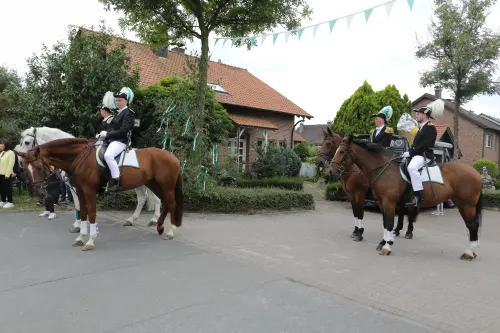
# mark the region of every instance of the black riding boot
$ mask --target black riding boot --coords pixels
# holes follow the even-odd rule
[[[406,206],[414,207],[418,207],[424,200],[423,199],[422,191],[414,191],[414,196],[413,200],[406,204]]]
[[[119,183],[120,178],[113,178],[109,183],[107,191],[110,192],[118,192],[123,190]]]

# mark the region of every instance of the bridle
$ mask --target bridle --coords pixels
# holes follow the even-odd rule
[[[338,166],[339,173],[342,177],[342,175],[346,168],[345,166],[346,160],[346,156],[350,156],[352,158],[351,156],[352,152],[352,142],[348,144],[340,142],[339,148],[343,146],[344,147],[348,147],[342,158],[339,163],[333,160],[330,162]],[[368,171],[370,173],[374,171],[383,167],[383,168],[378,174],[374,181],[369,184],[372,187],[375,183],[387,169],[391,163],[392,162],[400,158],[398,157],[393,157],[388,161]],[[349,174],[353,172],[354,168],[353,169]],[[356,164],[355,167],[357,166]]]
[[[322,160],[322,161],[325,165],[326,166],[331,164],[332,163],[339,164],[334,162],[333,161],[334,154],[321,152],[320,151],[319,156]],[[339,172],[338,172],[341,178],[346,179],[355,171],[359,168],[358,167],[357,165],[353,165],[352,169],[348,172],[345,172],[345,168],[343,164],[339,166]],[[360,177],[361,175],[360,170],[357,172]],[[345,156],[344,154],[344,156],[341,162],[342,162]],[[333,141],[332,144],[336,145]],[[331,136],[330,139],[334,139]],[[350,150],[350,145],[349,147],[349,152]],[[342,143],[338,146],[342,145]]]
[[[46,190],[49,184],[54,183],[60,183],[65,181],[61,178],[56,181],[49,181],[50,177],[54,174],[57,176],[55,168],[51,173],[49,164],[39,154],[39,156],[29,161],[24,162],[29,165],[29,164],[39,160],[42,162],[43,169],[44,175],[44,179],[39,181],[31,181],[30,183],[32,186]],[[79,158],[76,162],[72,163],[72,167],[70,172],[66,174],[67,179],[71,179],[72,175],[80,164],[82,162],[88,157],[88,153],[95,144],[91,144],[89,140],[84,151],[80,154]],[[28,152],[35,150],[38,146],[36,136],[36,127],[35,127],[32,134],[26,134],[34,138],[30,148]]]

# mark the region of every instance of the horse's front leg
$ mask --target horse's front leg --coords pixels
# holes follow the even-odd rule
[[[393,230],[394,236],[398,236],[400,235],[400,231],[403,229],[404,225],[405,209],[406,209],[404,200],[400,200],[400,201],[398,204],[398,222],[396,227],[394,231]]]
[[[393,232],[394,226],[394,221],[395,207],[389,204],[385,204],[383,207],[384,233],[383,239],[385,243],[380,250],[379,254],[384,255],[390,255],[392,251],[392,247],[394,243],[394,236]]]
[[[75,220],[72,226],[72,228],[70,228],[70,233],[78,233],[80,232],[81,224],[81,220],[80,201],[78,195],[73,187],[68,183],[65,183],[70,186],[69,187],[70,191],[71,191],[75,208],[75,213],[76,215]]]
[[[135,210],[132,216],[129,218],[127,220],[124,224],[124,226],[132,226],[132,223],[137,219],[138,219],[141,212],[146,201],[146,189],[144,185],[143,186],[137,187],[135,190],[137,196],[137,200],[138,202]]]
[[[79,235],[76,239],[73,244],[73,246],[81,246],[85,245],[84,238],[88,233],[88,213],[85,197],[83,191],[77,188],[76,193],[79,201],[80,213],[80,219],[81,217]],[[75,196],[74,199],[75,201]]]
[[[90,227],[90,235],[88,241],[82,249],[84,251],[94,250],[95,246],[94,242],[97,236],[98,232],[96,221],[96,193],[91,190],[87,190],[84,194],[87,207],[89,223]]]

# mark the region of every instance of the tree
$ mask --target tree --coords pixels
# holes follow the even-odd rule
[[[205,90],[207,90],[207,76],[209,53],[209,36],[213,32],[226,37],[243,36],[262,33],[278,26],[284,26],[289,30],[299,27],[301,18],[308,18],[312,12],[305,0],[261,0],[257,1],[241,0],[185,0],[181,1],[169,0],[98,0],[105,5],[107,10],[112,9],[125,12],[125,17],[121,22],[122,27],[127,27],[136,32],[141,39],[156,48],[166,47],[170,44],[178,44],[187,39],[192,40],[197,37],[201,42],[201,57],[199,58],[198,69],[199,76],[195,83],[197,87],[197,113],[202,114],[205,103]],[[199,123],[202,115],[196,115],[194,124],[197,129],[203,126]],[[246,46],[251,47],[253,42],[248,41]],[[243,44],[238,41],[237,46]],[[253,41],[254,46],[257,41]]]
[[[45,125],[62,129],[78,137],[93,137],[100,118],[96,108],[101,101],[106,91],[118,91],[124,86],[135,89],[138,83],[139,77],[137,71],[132,70],[130,60],[124,52],[125,46],[118,43],[111,48],[109,46],[112,39],[112,32],[102,25],[100,28],[101,34],[82,33],[77,27],[70,26],[68,36],[69,44],[59,42],[50,49],[44,45],[42,55],[35,55],[28,59],[29,71],[26,78],[26,90],[31,98],[20,98],[21,102],[30,103],[23,106],[24,112],[21,116],[23,127]]]
[[[473,99],[476,95],[483,94],[493,95],[500,92],[500,82],[492,80],[497,68],[495,61],[499,58],[500,50],[500,33],[494,32],[486,26],[486,20],[496,0],[462,0],[458,2],[450,0],[435,0],[435,16],[428,29],[430,36],[430,41],[418,45],[416,55],[419,59],[430,59],[434,62],[433,67],[421,74],[420,83],[423,87],[436,84],[451,91],[454,102],[454,146],[458,148],[459,140],[459,124],[458,113],[462,105]],[[454,149],[454,160],[458,159],[458,149]]]
[[[364,134],[371,133],[375,126],[372,115],[375,114],[385,106],[390,105],[393,109],[393,114],[387,126],[391,127],[396,130],[398,120],[403,113],[407,112],[411,112],[411,102],[406,94],[402,98],[397,88],[393,85],[386,86],[382,91],[375,92],[369,84],[365,81],[362,86],[358,88],[352,96],[345,100],[341,107],[336,114],[335,119],[332,125],[332,130],[345,134]]]

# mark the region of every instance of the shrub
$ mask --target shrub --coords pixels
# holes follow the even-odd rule
[[[493,207],[500,208],[500,191],[498,190],[483,190],[483,203],[484,207]]]
[[[291,148],[279,148],[269,147],[266,153],[261,147],[256,147],[256,149],[258,156],[257,160],[252,164],[252,172],[256,173],[259,178],[286,177],[295,177],[299,175],[301,164],[300,158]]]
[[[240,178],[242,179],[237,179],[237,187],[246,188],[278,188],[299,191],[303,190],[303,186],[304,178],[275,178],[253,179],[246,179]]]
[[[487,166],[488,172],[493,178],[497,178],[499,174],[499,169],[498,165],[494,162],[484,158],[478,160],[473,163],[473,167],[481,174],[483,166]]]
[[[294,209],[314,209],[315,205],[312,195],[297,191],[284,190],[280,189],[243,189],[223,187],[225,188],[218,187],[211,190],[203,191],[185,191],[185,209],[191,211],[230,213],[245,213],[266,210],[273,210],[280,211]],[[137,202],[135,191],[126,191],[115,193],[105,193],[99,196],[98,201],[98,209],[105,210],[130,210],[135,209]]]
[[[344,191],[341,186],[340,182],[335,182],[333,183],[329,183],[326,188],[325,193],[325,199],[331,201],[347,201],[347,198]]]
[[[313,196],[302,192],[274,189],[258,189],[217,188],[212,191],[185,194],[186,210],[195,211],[229,213],[243,213],[267,210],[282,211],[293,209],[314,209],[315,206]]]
[[[301,142],[296,145],[295,144],[294,150],[296,154],[300,157],[301,161],[306,161],[306,159],[310,157],[310,149],[309,145],[305,142]]]
[[[494,183],[495,189],[500,190],[500,180],[494,180]]]

